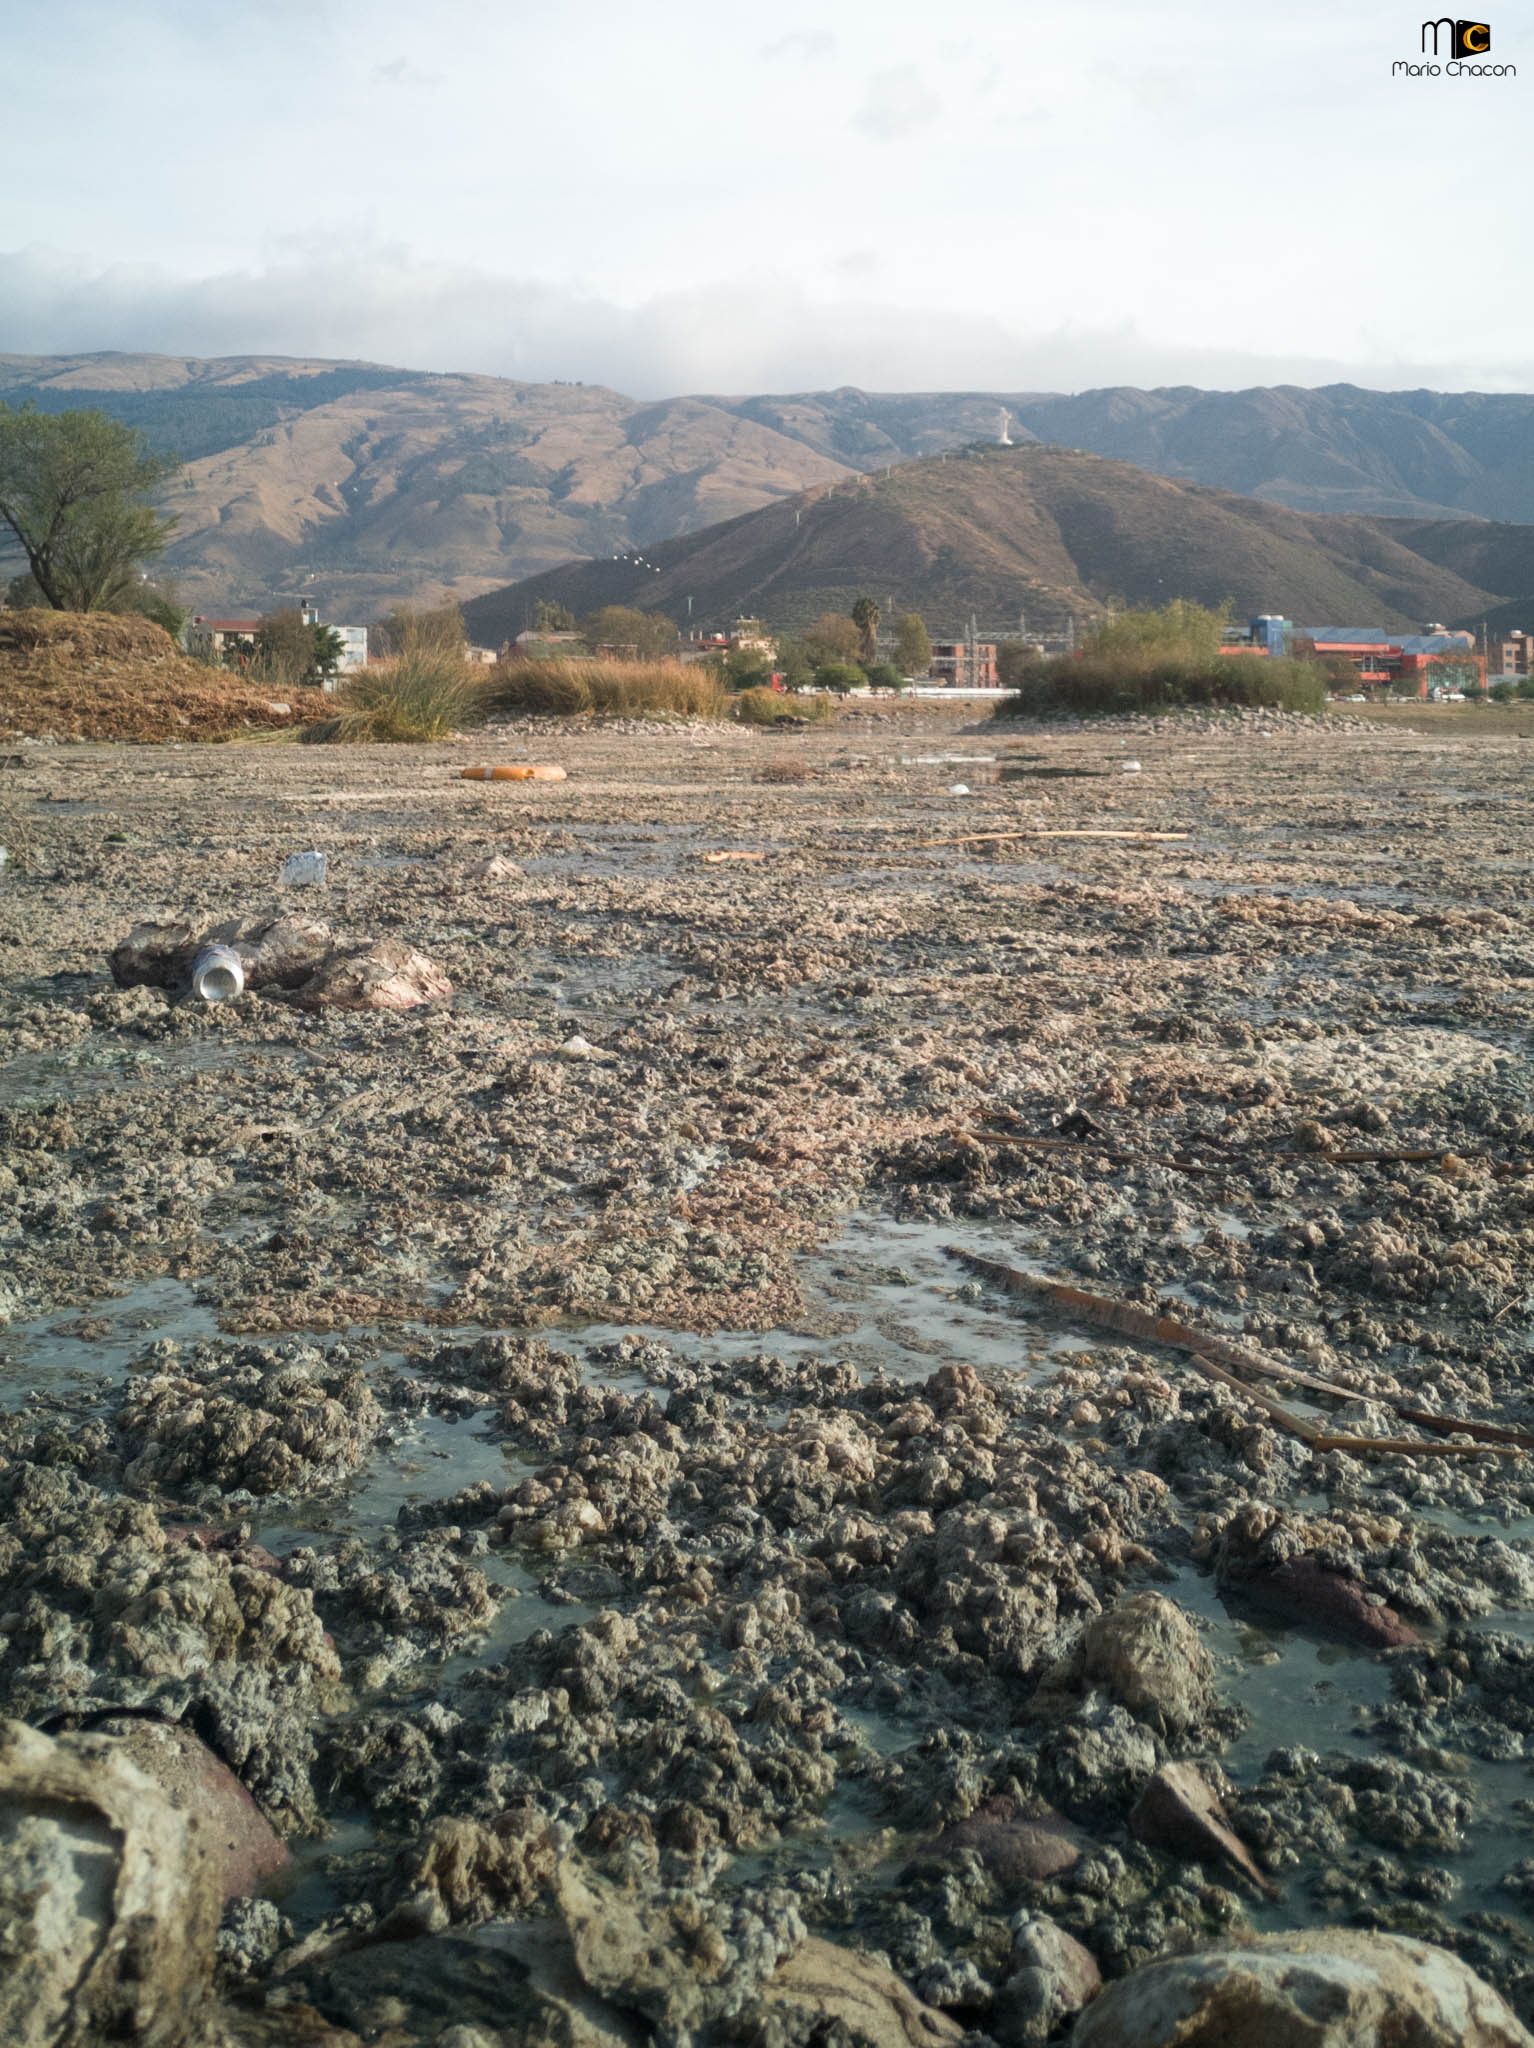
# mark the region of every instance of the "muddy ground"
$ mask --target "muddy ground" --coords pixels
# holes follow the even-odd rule
[[[427,750],[23,745],[0,768],[0,1228],[0,1711],[59,1728],[129,1708],[185,1724],[233,1766],[294,1855],[276,1904],[233,1906],[221,1943],[231,1981],[390,2042],[433,2041],[455,2015],[430,1971],[325,1938],[515,1922],[544,1913],[563,1854],[708,1918],[749,1990],[804,1931],[877,1953],[961,2027],[1019,2041],[1018,1930],[1052,1919],[1113,1975],[1231,1928],[1340,1922],[1417,1933],[1457,1951],[1534,2018],[1534,1463],[1528,1455],[1325,1450],[1174,1352],[1004,1293],[947,1246],[1255,1341],[1355,1398],[1266,1383],[1290,1412],[1337,1435],[1446,1443],[1387,1404],[1534,1431],[1529,1359],[1534,1199],[1534,839],[1526,742],[1504,727],[1245,718],[1052,732],[986,729],[922,707],[806,731],[517,728]],[[452,979],[452,999],[398,1014],[309,1011],[261,994],[212,1008],[111,984],[105,953],[143,918],[213,923],[286,908],[325,918],[344,939],[402,938]],[[1149,1777],[1181,1758],[1217,1791],[1258,1875],[1130,1828]],[[486,759],[562,759],[564,784],[472,784],[456,770]],[[1030,829],[1187,832],[1187,839],[922,841]],[[314,846],[329,856],[321,889],[280,890],[282,857]],[[1152,1619],[1116,1648],[1105,1615]]]

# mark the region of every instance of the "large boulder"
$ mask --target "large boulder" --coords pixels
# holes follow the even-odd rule
[[[118,1751],[159,1786],[174,1807],[196,1821],[219,1868],[220,1894],[225,1898],[245,1897],[266,1890],[287,1868],[290,1854],[237,1776],[188,1729],[143,1715],[111,1716],[93,1724],[92,1733],[113,1738]]]
[[[1032,1704],[1039,1714],[1056,1711],[1087,1690],[1101,1689],[1159,1735],[1176,1738],[1205,1722],[1218,1703],[1213,1687],[1214,1665],[1191,1620],[1177,1604],[1159,1594],[1147,1591],[1124,1601],[1088,1623],[1069,1655],[1051,1668]]]
[[[48,1736],[21,1722],[0,1722],[0,2038],[8,2048],[93,2048],[106,2041],[158,2048],[200,2048],[207,2038],[215,1934],[223,1898],[223,1860],[206,1819],[196,1811],[178,1811],[107,1735]]]
[[[1534,2048],[1532,2037],[1500,1996],[1454,1955],[1422,1942],[1359,1930],[1328,1928],[1279,1935],[1151,1963],[1110,1985],[1075,2026],[1070,2048],[1276,2048]]]

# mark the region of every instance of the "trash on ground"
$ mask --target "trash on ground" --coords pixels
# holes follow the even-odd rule
[[[764,851],[730,850],[703,851],[699,858],[706,864],[718,864],[728,862],[760,862],[768,859],[768,854]]]
[[[313,850],[291,855],[285,860],[280,879],[284,886],[305,886],[323,884],[327,877],[327,857],[322,851]]]
[[[947,793],[953,796],[963,797],[972,794],[969,785],[961,782],[949,786]]]
[[[502,765],[478,765],[467,767],[460,771],[460,779],[523,781],[528,780],[560,781],[566,779],[567,773],[564,767],[556,764],[506,764]]]
[[[193,960],[191,978],[192,992],[201,1000],[210,1004],[217,1004],[233,999],[242,993],[245,983],[244,970],[239,955],[226,945],[203,946]]]
[[[915,842],[918,848],[925,849],[979,842],[997,842],[1032,838],[1049,839],[1170,842],[1184,842],[1193,835],[1184,831],[1159,831],[1132,829],[1082,828],[1027,828],[1014,830],[968,833],[949,838],[932,839]]]
[[[469,866],[467,872],[468,878],[481,881],[502,881],[521,878],[523,869],[515,862],[503,855],[495,855]]]
[[[1120,765],[1120,773],[1135,774],[1142,772],[1141,764],[1138,760],[1131,759],[1123,761]]]

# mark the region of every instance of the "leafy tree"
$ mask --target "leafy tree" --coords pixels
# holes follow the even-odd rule
[[[851,619],[860,634],[857,659],[866,666],[877,661],[877,631],[881,615],[877,602],[866,596],[858,596],[851,609]]]
[[[853,689],[862,687],[866,679],[862,669],[852,662],[832,661],[819,664],[815,669],[813,680],[818,688],[840,694],[844,694]]]
[[[910,611],[896,618],[894,664],[902,676],[918,677],[929,672],[932,660],[932,646],[926,626],[920,614]]]
[[[779,647],[775,669],[789,689],[808,688],[813,682],[818,657],[803,639],[782,642]]]
[[[538,634],[575,631],[577,623],[575,616],[566,606],[553,600],[541,599],[537,602],[534,629]]]
[[[720,666],[721,678],[727,688],[734,690],[768,686],[774,671],[773,658],[763,650],[755,648],[736,648],[726,654]]]
[[[379,628],[382,645],[379,651],[399,655],[418,653],[461,657],[466,644],[466,632],[461,610],[456,602],[448,601],[438,606],[419,610],[406,606],[397,606],[386,615]]]
[[[1173,599],[1162,607],[1120,610],[1103,621],[1083,642],[1086,654],[1125,662],[1176,660],[1187,662],[1217,661],[1229,618],[1229,606],[1211,609],[1185,599]]]
[[[162,554],[176,522],[155,512],[148,501],[153,490],[180,465],[153,453],[140,432],[91,409],[43,415],[30,404],[14,410],[0,402],[0,520],[45,606],[61,610],[128,609],[140,564]]]
[[[255,634],[255,671],[263,680],[281,687],[296,687],[320,683],[338,671],[345,643],[336,629],[317,623],[306,623],[297,609],[287,609],[262,618]]]
[[[656,660],[674,652],[679,636],[676,624],[665,617],[635,608],[615,605],[600,608],[585,619],[581,627],[582,636],[589,651],[593,653],[614,649],[629,653],[637,660]]]
[[[899,669],[892,663],[885,661],[865,666],[863,673],[868,683],[875,688],[895,690],[900,688],[904,679]]]
[[[854,663],[858,661],[862,644],[862,634],[850,618],[837,613],[827,613],[820,616],[801,636],[803,644],[815,663],[839,662]]]

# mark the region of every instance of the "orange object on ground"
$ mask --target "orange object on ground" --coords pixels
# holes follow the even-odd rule
[[[519,781],[524,780],[541,780],[556,781],[566,779],[566,770],[560,765],[530,764],[510,764],[494,766],[480,765],[468,767],[460,772],[460,779],[499,780]]]
[[[705,863],[714,864],[733,861],[754,862],[765,861],[768,857],[766,851],[721,850],[703,852],[700,857]]]

